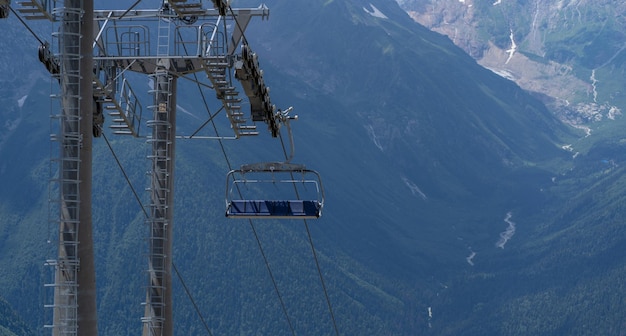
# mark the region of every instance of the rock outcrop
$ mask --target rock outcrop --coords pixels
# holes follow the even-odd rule
[[[622,97],[621,88],[625,78],[620,60],[621,53],[626,47],[626,22],[622,19],[626,9],[626,4],[608,0],[561,0],[556,2],[504,0],[481,2],[473,0],[396,0],[415,21],[432,30],[448,36],[454,43],[476,59],[479,64],[515,82],[523,88],[538,95],[563,120],[572,124],[586,124],[596,121],[615,118],[626,105],[626,97]]]

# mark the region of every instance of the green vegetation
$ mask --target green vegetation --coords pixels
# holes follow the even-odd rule
[[[20,318],[18,315],[2,297],[0,297],[0,336],[26,336],[35,335],[29,328]]]
[[[217,141],[177,141],[174,238],[174,263],[213,335],[287,334],[291,331],[266,266],[265,255],[296,335],[335,334],[306,231],[311,233],[340,334],[358,335],[604,334],[623,329],[625,262],[623,251],[626,238],[622,220],[626,214],[626,145],[617,128],[575,144],[584,150],[575,158],[559,146],[576,141],[576,135],[552,116],[542,104],[517,86],[480,67],[446,39],[415,26],[394,6],[378,7],[395,20],[385,21],[367,14],[358,1],[320,3],[274,1],[271,25],[257,24],[247,37],[251,41],[276,40],[258,47],[267,82],[272,85],[272,100],[280,106],[294,105],[300,120],[294,122],[297,161],[321,173],[327,196],[323,218],[303,224],[299,221],[249,221],[224,219],[224,181],[227,170],[244,163],[279,160],[284,156],[280,141],[267,136],[224,143],[228,164]],[[0,267],[0,288],[8,303],[0,300],[0,334],[28,335],[50,321],[42,306],[51,298],[42,285],[51,281],[51,270],[41,265],[54,255],[54,228],[47,225],[48,133],[47,113],[27,113],[0,151]],[[99,327],[102,335],[134,335],[140,331],[147,269],[144,214],[102,138],[94,144],[93,222],[97,268]],[[142,203],[146,204],[146,140],[122,138],[106,133]],[[176,334],[193,335],[206,333],[179,279],[174,275]],[[194,131],[207,115],[193,84],[180,80],[181,104],[198,118],[180,114],[179,131]],[[494,246],[510,222],[504,222],[509,212],[517,230],[503,248]],[[47,94],[26,101],[25,110],[46,112]]]

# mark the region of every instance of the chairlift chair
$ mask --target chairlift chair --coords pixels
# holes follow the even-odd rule
[[[271,219],[315,219],[320,217],[324,202],[324,194],[319,173],[313,170],[306,169],[304,165],[285,163],[261,163],[257,164],[243,165],[239,170],[232,170],[227,174],[226,189],[226,218]],[[269,197],[256,197],[276,190],[283,191]],[[255,192],[255,197],[244,197]],[[290,195],[285,196],[285,191],[290,191]]]

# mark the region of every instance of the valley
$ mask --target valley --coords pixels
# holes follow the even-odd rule
[[[607,79],[620,72],[623,42],[614,43],[606,55],[584,53],[603,49],[566,44],[584,36],[541,33],[540,27],[556,25],[560,16],[530,0],[528,9],[513,1],[417,1],[373,0],[365,5],[360,1],[266,1],[272,17],[251,22],[246,36],[257,55],[274,103],[281,107],[294,106],[295,161],[321,173],[326,197],[322,218],[310,221],[282,220],[251,221],[225,218],[225,181],[228,171],[244,164],[281,160],[285,154],[284,143],[270,136],[261,122],[259,136],[236,140],[186,139],[209,118],[216,124],[201,133],[216,138],[232,131],[212,88],[187,79],[179,81],[176,152],[173,259],[177,269],[173,288],[176,335],[206,335],[205,325],[216,335],[418,335],[614,335],[625,329],[626,237],[626,157],[620,87]],[[0,85],[0,128],[0,269],[0,335],[39,335],[48,333],[50,292],[45,286],[54,274],[44,261],[56,258],[57,228],[49,223],[50,180],[56,169],[50,158],[51,115],[58,111],[58,103],[49,97],[57,89],[35,57],[37,43],[14,19],[0,22],[0,27],[19,33],[12,39],[0,39]],[[106,140],[94,138],[92,211],[96,262],[98,329],[101,335],[135,335],[141,331],[147,275],[147,238],[150,233],[143,208],[148,202],[149,139],[114,135],[106,119]],[[594,11],[585,9],[585,1],[561,1],[561,14],[581,26]],[[130,75],[145,107],[152,104],[148,79]],[[407,15],[408,11],[457,35],[443,36],[419,25]],[[498,20],[478,23],[480,13],[488,13]],[[257,7],[258,0],[241,0],[235,5]],[[124,8],[124,0],[98,4]],[[447,5],[440,16],[432,9],[436,4]],[[248,115],[251,106],[244,99],[242,111]],[[16,58],[25,63],[20,68],[11,64]],[[523,86],[508,79],[528,80]],[[533,14],[517,18],[515,11]],[[137,8],[155,7],[146,1]]]

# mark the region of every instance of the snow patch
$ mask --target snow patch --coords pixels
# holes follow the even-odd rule
[[[516,77],[510,71],[502,69],[488,68],[487,66],[487,68],[496,74],[506,79],[513,81],[515,81]]]
[[[570,144],[565,145],[561,146],[562,149],[570,152],[574,152],[574,149],[572,145]]]
[[[383,147],[380,142],[373,128],[373,126],[369,125],[367,125],[366,128],[367,131],[370,136],[370,137],[376,146],[378,148],[382,151],[384,151]]]
[[[502,3],[502,0],[498,0],[492,4],[494,5],[494,6]]]
[[[569,124],[573,127],[577,129],[580,129],[585,131],[585,138],[590,137],[592,133],[592,129],[590,127],[583,125],[581,125]]]
[[[22,108],[24,104],[26,99],[27,99],[28,95],[26,95],[24,96],[17,101],[19,108]]]
[[[363,10],[369,14],[375,17],[384,19],[388,19],[389,18],[374,6],[375,5],[369,4],[370,7],[372,11],[369,10],[365,7],[363,7]]]
[[[6,120],[4,124],[4,128],[5,128],[9,131],[14,131],[18,127],[22,120],[21,116],[20,118],[13,120]]]
[[[407,178],[406,177],[402,177],[402,179],[407,187],[410,189],[413,195],[418,195],[424,200],[428,199],[427,198],[427,196],[422,192],[418,186]]]
[[[510,240],[515,233],[516,229],[516,223],[511,221],[512,213],[508,212],[504,220],[508,225],[507,229],[504,231],[500,233],[500,238],[499,240],[496,244],[496,246],[502,249],[504,249],[505,244]]]
[[[607,118],[611,120],[615,120],[615,118],[617,115],[621,115],[621,109],[617,108],[619,107],[611,106],[609,110],[609,113],[607,114]]]
[[[517,46],[514,39],[514,34],[512,30],[511,28],[510,32],[511,48],[505,51],[509,54],[509,56],[505,63],[507,65],[515,53],[517,49]]]
[[[473,258],[477,255],[476,254],[470,247],[470,254],[467,258],[466,256],[466,261],[472,266],[474,266]]]
[[[593,69],[590,77],[593,93],[593,100],[596,104],[597,102],[597,95],[598,97],[597,86],[598,81],[595,77],[595,69]]]

